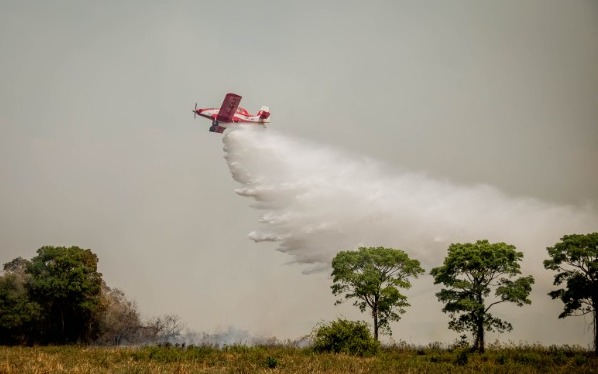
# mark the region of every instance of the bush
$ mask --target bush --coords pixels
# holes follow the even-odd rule
[[[266,360],[266,366],[271,369],[275,369],[278,365],[278,361],[277,359],[270,356],[268,356]]]
[[[362,356],[370,356],[376,354],[380,348],[380,344],[373,338],[366,323],[361,321],[349,321],[342,318],[327,324],[321,324],[315,327],[312,333],[313,345],[313,349],[317,352],[326,352],[343,353]]]
[[[495,359],[495,362],[500,365],[504,365],[507,363],[508,359],[507,355],[504,353],[502,352],[498,354]]]
[[[466,349],[462,349],[464,350],[459,351],[456,358],[455,363],[456,365],[463,366],[467,365],[468,361],[468,352]]]

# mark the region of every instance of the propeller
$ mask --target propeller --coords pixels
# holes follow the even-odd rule
[[[194,119],[196,119],[197,111],[197,101],[195,104],[195,109],[193,110],[194,114]]]

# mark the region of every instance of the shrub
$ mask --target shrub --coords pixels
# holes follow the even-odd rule
[[[586,357],[582,355],[576,355],[575,358],[575,363],[577,366],[581,366],[586,365],[588,361]]]
[[[455,360],[455,364],[460,366],[464,366],[467,365],[468,361],[468,351],[464,349],[460,351],[459,351]]]
[[[326,324],[321,324],[315,327],[312,336],[313,341],[312,346],[316,352],[326,352],[343,353],[362,356],[370,356],[376,354],[380,348],[380,344],[373,338],[366,323],[361,321],[349,321],[345,319],[339,319]]]
[[[506,355],[507,354],[500,352],[496,357],[495,362],[500,365],[504,365],[507,363],[508,359]]]
[[[514,361],[525,365],[535,366],[540,364],[541,360],[541,355],[537,352],[517,352],[514,356]]]
[[[266,360],[266,366],[271,369],[275,369],[278,365],[278,361],[276,358],[269,356],[268,356]]]

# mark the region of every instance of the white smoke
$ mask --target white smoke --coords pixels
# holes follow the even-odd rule
[[[421,261],[427,267],[439,265],[450,243],[484,239],[507,242],[526,252],[541,253],[541,257],[533,255],[536,267],[541,267],[541,258],[546,257],[546,246],[553,245],[563,234],[587,232],[598,229],[598,218],[591,210],[545,203],[531,198],[513,198],[488,185],[460,186],[444,181],[435,180],[421,173],[393,170],[371,159],[350,155],[334,149],[287,137],[270,129],[243,126],[227,130],[223,140],[226,159],[233,177],[242,186],[235,190],[239,195],[253,198],[255,208],[263,211],[259,227],[248,235],[254,242],[274,241],[279,243],[279,250],[292,256],[294,262],[312,264],[312,270],[329,267],[330,261],[339,250],[354,250],[359,246],[388,246],[402,249]]]

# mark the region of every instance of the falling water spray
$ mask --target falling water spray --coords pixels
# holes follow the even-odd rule
[[[591,209],[543,202],[533,198],[510,196],[489,185],[464,186],[432,178],[423,173],[401,170],[371,159],[300,139],[295,139],[270,129],[244,126],[228,129],[223,138],[225,157],[233,177],[239,184],[237,194],[252,199],[252,207],[260,211],[259,222],[248,237],[256,242],[276,242],[279,250],[287,254],[291,262],[303,264],[306,273],[321,271],[329,272],[332,259],[339,250],[354,250],[361,246],[383,246],[401,249],[420,261],[427,271],[441,264],[451,243],[472,242],[480,239],[511,244],[524,253],[522,273],[533,275],[536,280],[532,293],[532,305],[521,309],[507,306],[496,310],[497,316],[506,313],[506,319],[513,322],[516,330],[507,338],[518,337],[528,341],[583,342],[586,326],[582,319],[557,320],[563,305],[546,296],[552,287],[552,274],[543,268],[542,261],[547,258],[546,247],[555,244],[564,234],[592,232],[598,230],[598,215]],[[414,292],[410,297],[411,308],[404,319],[410,320],[409,325],[401,321],[401,331],[428,341],[432,339],[446,340],[449,335],[446,325],[448,321],[434,295],[438,290],[428,274],[414,284]],[[557,334],[553,333],[556,325],[561,331]]]
[[[260,223],[248,236],[256,242],[277,241],[279,250],[291,256],[294,262],[313,265],[312,269],[326,268],[338,250],[350,250],[362,246],[388,246],[402,249],[429,266],[438,264],[450,243],[487,239],[491,241],[503,241],[515,245],[535,261],[546,254],[545,247],[554,243],[564,234],[595,230],[598,226],[598,218],[591,210],[542,202],[532,198],[510,197],[488,185],[462,186],[430,178],[422,173],[397,170],[365,157],[352,155],[339,150],[291,138],[273,130],[246,126],[232,129],[223,137],[225,157],[233,177],[241,185],[235,190],[239,195],[253,198],[253,208],[261,210]],[[530,256],[533,252],[542,256]]]

